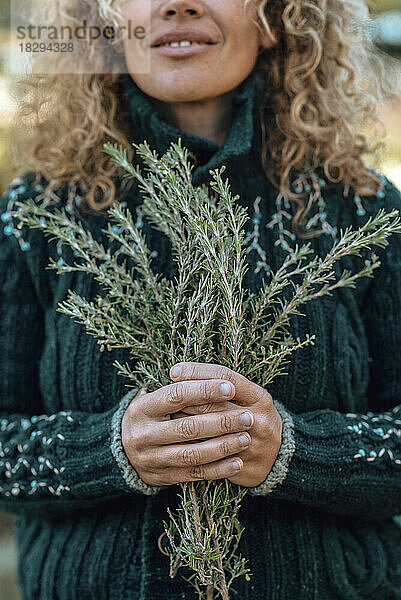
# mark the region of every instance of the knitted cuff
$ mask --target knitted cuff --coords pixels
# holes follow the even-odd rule
[[[295,450],[294,427],[294,423],[291,416],[280,402],[274,400],[274,404],[280,414],[282,421],[282,440],[278,455],[270,472],[267,477],[262,483],[255,487],[248,487],[248,492],[252,495],[266,495],[272,492],[274,488],[283,482],[288,472],[288,466]]]
[[[111,450],[114,457],[121,470],[124,479],[128,486],[136,492],[140,492],[146,495],[154,495],[168,486],[155,486],[146,484],[140,477],[129,461],[122,444],[121,432],[122,420],[125,413],[129,405],[138,392],[138,388],[134,388],[127,393],[122,399],[116,412],[113,414],[111,426]]]

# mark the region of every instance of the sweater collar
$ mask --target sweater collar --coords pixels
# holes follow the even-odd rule
[[[255,69],[238,87],[233,98],[233,114],[231,126],[226,140],[222,146],[208,139],[185,132],[167,122],[145,94],[127,73],[122,79],[122,95],[132,119],[133,133],[137,142],[147,140],[150,147],[160,154],[165,153],[173,140],[175,142],[181,137],[183,147],[187,148],[196,158],[196,167],[193,171],[193,184],[198,185],[210,179],[209,170],[218,168],[224,164],[227,168],[226,175],[232,175],[239,166],[244,164],[244,159],[248,157],[254,161],[260,155],[261,141],[261,133],[259,111],[263,96],[263,83],[261,73]]]

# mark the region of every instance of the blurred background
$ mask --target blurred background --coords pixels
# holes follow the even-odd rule
[[[6,64],[7,56],[4,49],[9,37],[8,31],[9,21],[10,0],[0,0],[0,194],[4,190],[7,184],[16,176],[11,167],[10,142],[10,127],[15,114],[16,106],[16,101],[12,90],[15,79],[6,74]],[[400,0],[378,0],[370,4],[370,9],[375,25],[374,36],[376,44],[384,51],[397,58],[398,62],[397,70],[401,82],[401,19]],[[401,189],[401,89],[400,96],[390,105],[380,106],[380,116],[387,130],[386,147],[380,154],[380,164],[375,166],[393,181]],[[16,557],[15,546],[12,533],[14,520],[13,516],[0,512],[0,600],[20,600],[15,579]]]

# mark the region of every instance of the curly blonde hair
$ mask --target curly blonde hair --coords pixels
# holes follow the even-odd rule
[[[314,237],[316,232],[300,232],[299,227],[307,215],[305,194],[290,192],[291,174],[322,167],[328,181],[353,187],[357,196],[376,195],[380,187],[380,178],[365,166],[362,157],[365,153],[376,156],[386,132],[376,112],[379,102],[394,98],[397,92],[392,84],[391,63],[382,52],[376,49],[370,37],[371,20],[366,0],[244,0],[244,6],[252,5],[255,10],[256,24],[272,43],[270,48],[261,52],[256,65],[265,75],[265,93],[260,115],[263,137],[262,162],[267,178],[299,206],[292,223],[293,231],[302,237]],[[98,54],[97,72],[91,74],[32,74],[24,79],[25,89],[19,112],[19,131],[23,131],[23,138],[18,145],[16,167],[43,174],[52,190],[72,181],[78,181],[88,193],[83,197],[88,210],[102,211],[116,200],[115,178],[122,172],[103,151],[105,141],[117,142],[127,147],[129,159],[133,159],[127,115],[120,110],[117,90],[121,75],[109,73],[105,58],[118,50],[105,39],[109,51]],[[119,16],[111,0],[64,0],[64,9],[74,9],[75,13],[95,24],[117,23]],[[41,5],[48,7],[47,22],[61,17],[49,8],[59,4],[46,1]],[[87,60],[85,48],[78,56],[74,51],[74,61]],[[362,131],[367,122],[371,125],[369,138]],[[60,73],[65,56],[59,54]]]

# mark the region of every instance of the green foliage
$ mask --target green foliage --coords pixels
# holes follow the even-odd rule
[[[97,242],[83,226],[62,209],[50,213],[30,200],[21,205],[20,220],[69,245],[80,257],[71,265],[51,261],[49,266],[60,274],[75,271],[91,273],[105,289],[105,296],[90,302],[69,289],[67,300],[59,303],[58,310],[85,326],[87,332],[97,338],[101,349],[128,348],[134,365],[114,363],[120,374],[128,379],[131,385],[152,391],[171,383],[168,373],[174,363],[183,361],[210,362],[225,365],[265,388],[276,376],[285,374],[290,354],[313,342],[315,335],[307,335],[304,340],[293,339],[290,332],[290,316],[302,314],[299,309],[305,303],[331,293],[339,287],[354,287],[358,277],[372,277],[380,262],[374,253],[357,274],[345,269],[338,280],[335,275],[334,264],[347,255],[361,256],[361,250],[373,246],[386,247],[388,235],[401,232],[400,219],[396,210],[387,213],[381,210],[358,230],[347,228],[323,259],[313,254],[310,243],[295,248],[295,254],[286,258],[282,265],[256,293],[243,289],[243,279],[247,270],[244,226],[248,220],[247,209],[238,205],[227,180],[223,180],[224,167],[211,172],[210,186],[217,196],[216,201],[205,186],[193,188],[188,153],[178,141],[161,158],[144,143],[134,147],[145,163],[144,173],[128,162],[125,149],[106,143],[105,150],[126,172],[126,177],[136,178],[144,197],[142,210],[154,228],[169,237],[178,274],[171,281],[153,272],[151,264],[151,252],[142,233],[136,228],[129,209],[116,204],[109,209],[109,224],[103,233],[120,247],[114,252]],[[243,530],[237,516],[246,489],[224,481],[182,483],[181,506],[165,528],[170,544],[170,576],[174,577],[179,567],[189,567],[193,573],[187,580],[197,591],[201,599],[212,599],[214,590],[226,600],[233,580],[243,575],[249,580],[250,574],[245,559],[235,554]],[[135,265],[128,269],[127,258]]]

